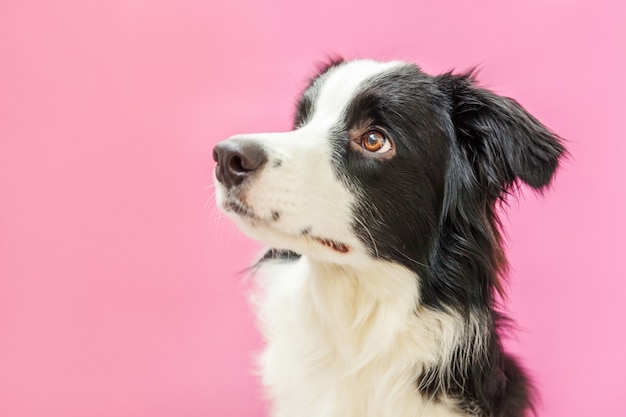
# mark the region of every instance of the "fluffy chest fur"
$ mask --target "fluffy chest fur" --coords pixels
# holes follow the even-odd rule
[[[261,360],[263,381],[274,399],[275,417],[313,417],[458,416],[462,415],[453,400],[442,398],[436,400],[419,392],[416,378],[424,369],[445,360],[445,352],[462,331],[458,318],[451,314],[416,307],[419,296],[414,273],[394,264],[382,262],[372,265],[366,270],[316,264],[305,257],[294,262],[267,264],[259,271],[262,290],[254,298],[267,344]]]

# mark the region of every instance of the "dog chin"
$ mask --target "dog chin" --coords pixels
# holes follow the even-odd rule
[[[322,261],[342,264],[347,263],[355,251],[355,245],[350,243],[346,243],[323,237],[315,236],[308,233],[291,233],[278,229],[270,222],[257,218],[248,216],[230,211],[228,214],[234,220],[241,231],[251,238],[260,242],[269,247],[277,249],[292,251]]]
[[[272,248],[288,250],[322,260],[343,263],[344,259],[353,252],[353,246],[347,243],[336,241],[328,238],[320,237],[304,233],[297,234],[287,233],[277,229],[266,223],[261,223],[245,218],[241,218],[237,220],[237,224],[246,235]]]

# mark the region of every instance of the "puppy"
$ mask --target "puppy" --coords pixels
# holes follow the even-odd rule
[[[477,86],[473,73],[430,76],[408,62],[333,61],[313,78],[298,102],[293,132],[238,135],[218,144],[214,149],[217,202],[243,232],[271,247],[256,266],[260,291],[255,300],[266,345],[260,363],[263,382],[272,401],[274,417],[381,417],[522,416],[531,406],[530,384],[518,362],[503,350],[499,333],[505,320],[494,304],[506,266],[495,206],[522,182],[539,191],[547,188],[565,151],[560,139],[514,101]]]

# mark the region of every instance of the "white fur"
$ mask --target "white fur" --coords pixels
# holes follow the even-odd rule
[[[318,80],[313,88],[317,95],[314,112],[310,121],[293,132],[236,136],[232,140],[257,142],[268,154],[268,163],[242,189],[228,190],[217,182],[217,203],[223,207],[230,198],[244,202],[254,213],[254,218],[228,213],[245,233],[273,247],[293,250],[303,255],[297,262],[266,262],[258,273],[261,290],[255,295],[255,303],[267,345],[260,362],[263,382],[273,403],[275,417],[450,417],[463,415],[452,401],[447,399],[431,400],[418,393],[417,378],[421,370],[435,363],[446,363],[453,348],[464,334],[462,321],[456,314],[430,310],[420,305],[419,276],[399,265],[373,259],[352,229],[352,205],[358,196],[338,178],[332,167],[329,133],[364,80],[402,64],[355,61],[331,69]],[[339,253],[313,239],[310,235],[338,241],[350,245],[349,253]],[[301,233],[303,229],[310,229],[311,235]]]
[[[262,288],[255,300],[267,346],[261,360],[263,382],[274,404],[274,417],[400,417],[427,416],[434,417],[463,416],[452,401],[432,401],[418,393],[416,378],[425,366],[441,362],[461,332],[462,323],[454,316],[419,307],[418,279],[413,273],[396,264],[373,262],[362,269],[319,263],[303,256],[296,264],[266,265],[259,275]]]

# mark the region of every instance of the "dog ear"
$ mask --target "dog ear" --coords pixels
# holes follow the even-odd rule
[[[515,100],[497,95],[476,85],[474,72],[460,75],[445,74],[438,77],[439,84],[449,94],[451,105],[451,117],[457,141],[466,157],[473,166],[479,181],[486,181],[490,188],[494,186],[501,190],[507,190],[518,178],[535,189],[540,190],[548,186],[559,163],[559,158],[566,152],[560,138],[543,125],[518,104]]]

